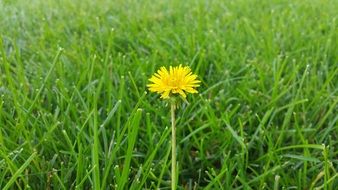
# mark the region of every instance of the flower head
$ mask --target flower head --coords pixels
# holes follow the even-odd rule
[[[172,94],[178,94],[182,96],[184,98],[186,98],[186,93],[198,93],[198,92],[195,88],[199,86],[200,81],[198,79],[197,81],[197,76],[196,74],[192,74],[191,70],[188,66],[184,66],[180,65],[176,67],[174,67],[170,66],[169,71],[164,67],[162,67],[148,80],[153,83],[147,85],[150,91],[152,92],[156,92],[160,94],[161,94],[161,98],[166,99],[170,98],[171,93]]]

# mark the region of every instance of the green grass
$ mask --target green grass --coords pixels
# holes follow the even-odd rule
[[[148,1],[30,0],[1,0],[0,8],[0,189],[170,189],[170,107],[155,94],[146,92],[147,79],[161,66],[184,64],[190,66],[202,82],[198,95],[188,97],[189,105],[183,105],[177,112],[177,137],[179,172],[178,189],[320,189],[335,190],[338,185],[338,14],[338,0],[266,0],[206,1],[198,0]]]

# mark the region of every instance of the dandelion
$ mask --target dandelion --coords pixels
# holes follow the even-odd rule
[[[165,99],[169,99],[171,95],[176,94],[178,94],[185,99],[186,97],[186,93],[196,93],[198,92],[195,88],[199,86],[200,81],[198,79],[197,81],[197,76],[196,74],[192,74],[191,69],[187,66],[183,67],[182,65],[177,66],[179,67],[174,67],[170,66],[169,71],[164,67],[162,67],[148,80],[153,83],[152,84],[148,84],[148,87],[151,92],[156,92],[160,94],[161,94],[161,98]]]
[[[170,99],[171,105],[171,115],[172,133],[171,146],[172,150],[171,171],[171,189],[174,190],[176,189],[178,176],[177,172],[176,151],[176,129],[175,112],[177,101],[176,95],[180,95],[185,101],[187,93],[199,93],[195,88],[201,86],[199,85],[200,81],[197,79],[197,75],[192,73],[190,67],[186,66],[179,65],[178,67],[174,67],[170,66],[169,71],[164,67],[162,67],[148,80],[153,83],[147,85],[150,92],[156,92],[161,95],[161,99]]]

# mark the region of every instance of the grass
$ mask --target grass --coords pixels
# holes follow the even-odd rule
[[[147,79],[161,66],[184,64],[190,66],[202,82],[199,95],[188,97],[189,105],[183,105],[177,112],[177,140],[179,169],[178,189],[335,189],[338,185],[338,82],[338,26],[337,19],[338,1],[311,0],[193,1],[121,1],[57,0],[8,1],[2,0],[0,7],[0,189],[170,189],[170,108],[155,94],[146,92]]]

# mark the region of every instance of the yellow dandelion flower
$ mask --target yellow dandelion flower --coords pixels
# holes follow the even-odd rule
[[[180,65],[176,67],[174,67],[170,66],[169,71],[164,67],[162,67],[148,80],[153,83],[152,84],[148,84],[149,91],[154,92],[158,92],[156,93],[161,94],[161,98],[166,99],[170,98],[171,93],[172,94],[178,94],[182,96],[184,98],[186,98],[186,93],[198,93],[198,92],[195,88],[199,86],[200,81],[198,79],[197,81],[197,76],[196,74],[192,74],[191,70],[188,66],[184,66]]]

